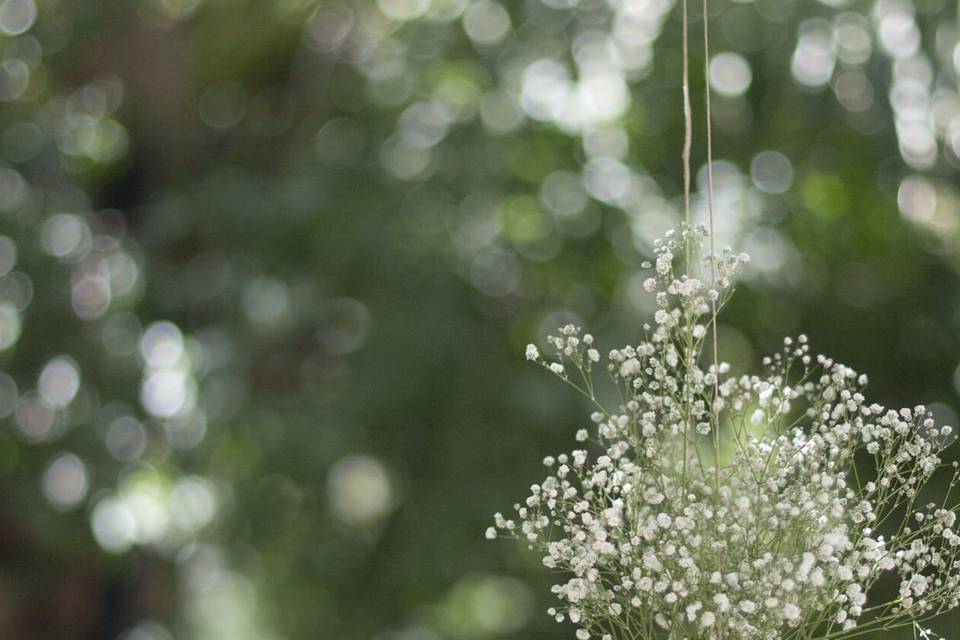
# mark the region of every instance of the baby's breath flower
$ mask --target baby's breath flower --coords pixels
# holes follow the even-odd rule
[[[918,623],[960,605],[960,538],[956,506],[945,501],[921,505],[919,497],[938,471],[946,472],[951,491],[960,482],[960,465],[943,463],[942,454],[955,438],[953,428],[938,424],[923,406],[891,411],[864,398],[867,377],[825,356],[812,355],[806,335],[784,340],[782,351],[762,360],[763,374],[733,376],[726,362],[702,368],[705,337],[713,327],[711,300],[721,309],[731,294],[736,273],[750,258],[727,251],[714,256],[704,250],[705,229],[685,227],[654,243],[653,272],[642,287],[657,297],[654,328],[644,325],[645,341],[609,351],[606,370],[617,387],[620,405],[605,408],[595,393],[592,365],[601,359],[592,336],[569,324],[548,340],[558,359],[547,365],[534,345],[527,345],[526,358],[537,361],[585,395],[594,407],[591,430],[579,429],[575,440],[595,442],[595,451],[582,449],[542,459],[549,473],[515,509],[516,521],[497,514],[485,537],[518,537],[539,553],[545,567],[565,573],[552,590],[562,606],[547,611],[559,622],[571,620],[577,640],[688,640],[811,638],[838,639],[911,624],[920,638],[936,638]],[[701,262],[677,276],[673,256],[701,256]],[[893,598],[874,588],[885,575],[896,580]]]
[[[528,361],[534,361],[539,359],[540,355],[538,348],[533,344],[527,344],[526,349],[525,356]]]

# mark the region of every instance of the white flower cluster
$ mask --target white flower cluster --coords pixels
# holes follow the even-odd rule
[[[745,255],[704,253],[705,229],[685,227],[656,244],[656,258],[644,287],[657,298],[658,310],[641,343],[609,352],[606,369],[622,399],[614,411],[605,407],[595,391],[593,373],[600,358],[592,336],[569,324],[548,340],[556,355],[549,361],[531,344],[525,354],[583,393],[595,407],[592,431],[579,430],[577,441],[591,440],[592,451],[581,449],[543,460],[551,472],[516,509],[512,520],[498,513],[486,537],[518,537],[542,554],[543,565],[567,576],[552,589],[562,605],[548,611],[559,622],[568,619],[577,626],[577,639],[718,639],[845,638],[873,630],[912,626],[925,637],[934,637],[918,624],[957,606],[960,599],[960,536],[949,492],[939,503],[929,503],[925,485],[943,468],[952,491],[960,478],[956,463],[944,464],[941,453],[955,438],[951,427],[936,425],[923,406],[893,411],[867,401],[862,393],[867,377],[824,356],[812,356],[806,337],[785,340],[782,352],[764,360],[763,375],[730,376],[728,364],[702,365],[715,305],[720,308],[730,297],[738,268],[748,259]],[[685,274],[674,273],[679,255],[694,256]],[[893,581],[895,593],[874,588]]]

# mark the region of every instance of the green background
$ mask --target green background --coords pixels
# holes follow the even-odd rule
[[[572,320],[589,328],[606,349],[636,339],[651,308],[639,285],[652,238],[680,218],[682,124],[679,8],[664,0],[602,1],[328,0],[3,0],[0,11],[0,231],[17,249],[0,253],[0,368],[17,387],[0,401],[0,636],[6,638],[459,640],[567,638],[574,632],[546,617],[550,576],[522,548],[482,539],[493,511],[506,511],[539,476],[542,456],[570,448],[588,409],[541,370],[523,361],[523,345]],[[721,356],[748,371],[787,334],[808,333],[815,348],[870,374],[872,400],[891,405],[931,404],[940,420],[956,423],[960,252],[960,116],[955,53],[960,33],[955,4],[943,1],[714,0],[710,12],[714,59],[714,136],[721,240],[753,253],[753,266],[721,322]],[[690,4],[695,190],[704,162],[702,7]],[[39,375],[58,356],[68,356],[81,385],[67,406],[51,407]],[[149,349],[157,335],[174,356]]]

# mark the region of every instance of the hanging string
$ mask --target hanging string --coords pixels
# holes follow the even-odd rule
[[[682,155],[684,186],[684,214],[686,227],[684,234],[690,234],[691,212],[691,180],[690,161],[692,141],[692,112],[690,104],[689,71],[689,33],[688,0],[682,0],[682,56],[683,60],[682,79],[682,84],[684,119],[684,142]],[[688,458],[688,436],[693,424],[685,424],[683,432],[682,467],[682,477],[686,484]],[[688,277],[692,275],[692,238],[688,235],[684,242],[685,256],[685,270]],[[692,352],[688,357],[686,364],[688,377],[693,369]],[[684,491],[682,501],[686,504],[687,492]]]
[[[682,0],[682,14],[683,32],[682,43],[683,73],[682,83],[684,122],[683,168],[684,186],[684,211],[686,224],[689,230],[691,223],[691,176],[690,163],[692,140],[692,113],[690,99],[689,76],[689,24],[687,0]],[[692,254],[691,243],[685,242],[685,261],[687,276],[691,275]]]
[[[713,169],[711,92],[709,70],[710,59],[709,48],[710,44],[709,25],[709,0],[703,0],[704,20],[704,67],[705,89],[706,133],[707,157],[707,203],[709,223],[710,252],[715,258],[715,232],[713,198]],[[716,264],[714,259],[710,260],[712,284],[716,285]],[[715,329],[717,319],[715,302],[713,300],[712,321]],[[714,331],[715,354],[716,358],[716,336]]]
[[[712,115],[711,104],[711,93],[709,69],[710,61],[709,8],[709,0],[703,0],[704,68],[707,161],[707,204],[709,228],[710,261],[711,275],[711,288],[716,290],[717,279],[716,272],[716,252],[713,195]],[[719,398],[719,358],[717,320],[717,301],[711,297],[711,320],[714,374],[714,404]],[[719,452],[720,448],[719,431],[719,413],[717,412],[715,418],[716,423],[713,428],[717,473],[717,482],[719,485]]]

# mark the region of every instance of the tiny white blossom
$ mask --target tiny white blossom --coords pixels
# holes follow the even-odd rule
[[[799,619],[801,611],[798,606],[792,603],[789,603],[784,606],[783,610],[783,614],[784,618],[789,622],[793,622]]]

